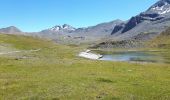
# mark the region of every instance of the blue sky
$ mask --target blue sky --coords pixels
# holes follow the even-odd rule
[[[134,16],[147,9],[153,4],[159,0],[0,0],[0,5],[1,3],[0,10],[0,28],[10,26],[15,26],[19,28],[23,31],[31,32],[35,31],[39,31],[43,29],[49,28],[56,25],[69,24],[75,27],[85,27],[95,25],[99,23],[111,21],[116,19],[127,20],[132,16]]]

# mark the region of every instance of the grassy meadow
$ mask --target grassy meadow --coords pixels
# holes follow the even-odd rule
[[[17,53],[3,54],[0,55],[0,100],[170,100],[170,64],[159,63],[135,63],[121,62],[99,61],[84,59],[77,56],[79,52],[85,49],[85,47],[67,46],[61,45],[53,42],[49,40],[45,40],[29,37],[24,36],[8,35],[0,34],[0,48],[1,52],[11,51],[15,51],[17,50],[22,51]],[[167,44],[162,50],[170,51]],[[36,50],[39,49],[39,51],[32,52],[29,50]],[[159,50],[155,45],[154,43],[154,49]],[[170,52],[165,56],[170,57]]]

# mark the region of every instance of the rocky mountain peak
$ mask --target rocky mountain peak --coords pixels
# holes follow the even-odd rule
[[[62,25],[63,30],[64,29],[71,30],[75,30],[75,28],[70,25],[66,24]]]
[[[51,31],[65,31],[63,30],[68,31],[73,31],[77,28],[72,27],[71,25],[65,24],[61,26],[57,25],[49,29]]]
[[[160,15],[169,13],[170,11],[170,0],[161,0],[159,1],[149,8],[147,12],[152,13],[150,12],[155,13],[160,14]]]

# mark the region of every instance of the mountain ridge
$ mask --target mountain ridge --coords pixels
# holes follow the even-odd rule
[[[146,11],[139,14],[133,17],[131,17],[128,21],[128,22],[115,26],[111,34],[115,36],[120,35],[122,36],[120,37],[130,38],[143,32],[150,32],[160,33],[166,29],[166,28],[170,26],[170,0],[160,0],[154,4],[147,10]]]
[[[127,21],[116,20],[108,22],[98,24],[94,26],[91,26],[83,28],[75,28],[72,26],[67,24],[61,25],[57,25],[53,27],[37,32],[27,33],[27,35],[36,36],[40,37],[41,38],[48,38],[60,43],[64,42],[69,43],[79,43],[86,42],[84,43],[93,42],[99,41],[103,42],[108,41],[115,41],[128,40],[132,39],[136,37],[143,39],[150,39],[152,35],[154,38],[156,36],[163,31],[170,27],[170,0],[159,0],[159,1],[152,5],[145,11],[137,15],[132,17]],[[7,33],[17,32],[20,33],[24,33],[19,30],[15,29],[14,31],[7,31]],[[150,34],[151,32],[152,34],[151,36]],[[141,34],[146,33],[143,35]],[[148,38],[147,36],[148,33]]]

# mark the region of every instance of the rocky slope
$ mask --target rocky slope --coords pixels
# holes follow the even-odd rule
[[[164,31],[159,34],[155,35],[157,33],[142,33],[135,36],[130,39],[123,40],[117,41],[106,41],[98,44],[91,47],[89,48],[98,48],[102,49],[111,48],[146,48],[144,47],[151,48],[170,48],[170,27],[168,28]]]
[[[170,26],[170,0],[161,0],[159,1],[150,7],[147,11],[143,12],[138,15],[133,17],[126,23],[122,23],[114,27],[114,29],[111,34],[112,34],[114,38],[116,36],[120,38],[118,39],[128,39],[142,33],[159,33],[163,31],[168,27]]]
[[[115,47],[122,48],[126,48],[139,47],[143,47],[144,45],[143,43],[147,41],[151,40],[156,37],[159,36],[160,33],[164,31],[169,27],[170,27],[170,0],[159,0],[159,1],[150,7],[147,11],[143,12],[138,15],[133,17],[129,20],[126,22],[120,23],[120,24],[115,26],[111,34],[113,36],[110,36],[107,40],[100,43],[92,47],[101,48],[117,48]]]

